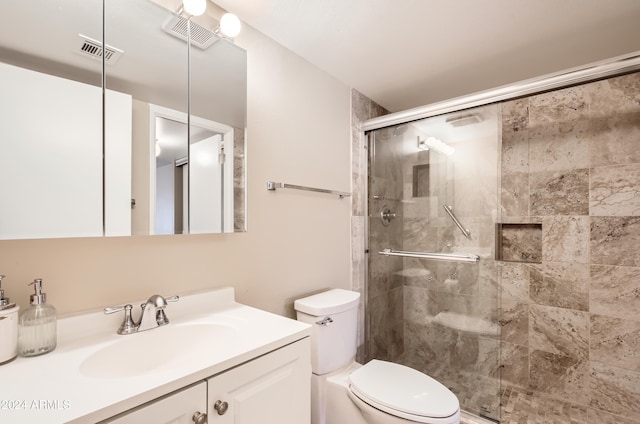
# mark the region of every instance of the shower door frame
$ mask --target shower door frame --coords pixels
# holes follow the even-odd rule
[[[633,53],[543,76],[460,97],[374,118],[363,122],[361,130],[365,133],[377,129],[402,124],[421,119],[472,108],[542,93],[633,72],[640,70],[640,50]]]

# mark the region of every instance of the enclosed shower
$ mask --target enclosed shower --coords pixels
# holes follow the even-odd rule
[[[499,365],[498,286],[499,273],[495,261],[495,230],[498,217],[500,131],[496,104],[434,117],[373,131],[369,135],[369,271],[368,292],[370,317],[368,354],[372,358],[386,359],[413,367],[437,379],[455,393],[466,410],[482,416],[497,418],[499,387],[494,377]]]
[[[381,359],[408,365],[437,379],[456,395],[466,416],[488,422],[540,424],[578,422],[592,424],[615,422],[640,424],[640,356],[635,349],[640,328],[637,312],[640,289],[640,258],[637,247],[640,231],[640,52],[482,93],[393,114],[386,115],[373,105],[355,110],[372,112],[357,127],[362,130],[360,166],[367,178],[359,177],[366,202],[361,223],[364,245],[360,280],[353,279],[365,297],[361,360]]]

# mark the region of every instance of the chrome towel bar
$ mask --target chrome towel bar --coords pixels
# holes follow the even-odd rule
[[[443,261],[462,262],[470,262],[474,263],[478,262],[480,258],[479,255],[473,254],[463,255],[444,253],[428,253],[422,252],[400,251],[389,249],[385,249],[377,253],[387,256],[396,256]]]
[[[351,193],[310,187],[303,186],[277,182],[267,181],[267,190],[274,191],[278,188],[285,189],[292,189],[308,191],[335,195],[339,196],[340,199],[351,196]]]

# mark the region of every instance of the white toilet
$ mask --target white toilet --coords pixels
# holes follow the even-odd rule
[[[312,424],[406,424],[415,423],[438,424],[460,424],[459,402],[456,396],[442,384],[430,377],[409,367],[385,361],[373,360],[362,366],[355,362],[357,343],[357,317],[360,294],[352,291],[335,289],[294,301],[298,320],[313,325],[311,338],[312,380],[311,394]]]

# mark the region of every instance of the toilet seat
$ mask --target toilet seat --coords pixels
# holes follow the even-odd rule
[[[350,374],[349,379],[351,392],[363,401],[373,407],[395,416],[422,423],[430,423],[435,420],[451,417],[459,412],[459,401],[453,393],[436,380],[416,370],[402,365],[380,360],[373,360]]]

